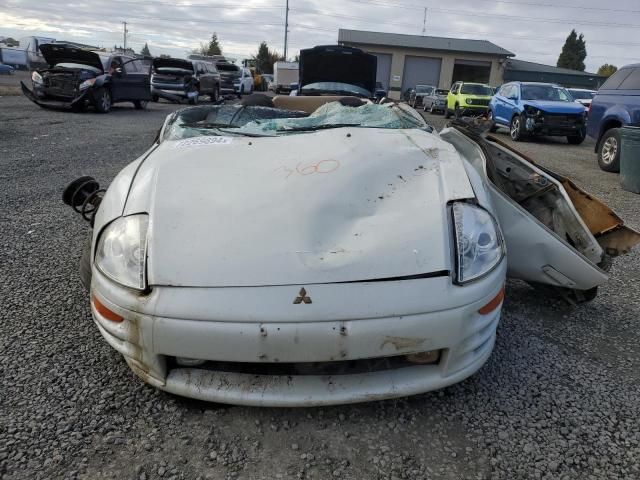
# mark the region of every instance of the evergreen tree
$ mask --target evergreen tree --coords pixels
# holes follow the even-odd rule
[[[608,77],[614,74],[618,69],[615,65],[605,63],[601,66],[599,68],[597,72],[598,75],[602,75],[603,76]]]
[[[586,48],[586,43],[582,34],[578,35],[574,28],[567,38],[557,62],[557,66],[574,70],[583,71],[585,70],[585,66],[584,61],[587,55]]]
[[[147,56],[151,56],[151,54],[147,43],[145,41],[145,44],[141,51],[141,54]]]
[[[205,55],[213,56],[214,55],[222,55],[222,50],[219,44],[217,33],[214,32],[208,45],[206,54]]]

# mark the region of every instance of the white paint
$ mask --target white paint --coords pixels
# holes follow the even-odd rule
[[[183,148],[200,146],[223,145],[230,145],[233,141],[233,137],[217,136],[200,136],[198,137],[192,137],[187,139],[175,141],[173,143],[173,148]]]

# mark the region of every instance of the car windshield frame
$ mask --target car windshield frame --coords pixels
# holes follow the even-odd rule
[[[568,90],[562,87],[551,85],[521,85],[520,96],[522,100],[535,101],[553,101],[569,103],[574,101],[572,96]],[[567,97],[566,99],[562,99],[559,92],[563,92]],[[548,92],[559,93],[553,97]]]
[[[220,62],[215,65],[218,71],[221,72],[241,73],[240,68],[240,67],[236,66],[238,65],[221,62]]]
[[[302,86],[299,91],[301,93],[309,93],[313,94],[316,93],[320,94],[324,93],[327,94],[352,95],[367,98],[371,98],[371,92],[362,87],[356,85],[340,82],[316,82]]]
[[[416,93],[430,93],[434,87],[433,86],[423,85],[416,85],[415,89]]]
[[[471,84],[463,83],[460,89],[460,94],[466,95],[489,96],[493,96],[492,90],[493,90],[490,86],[481,84]]]

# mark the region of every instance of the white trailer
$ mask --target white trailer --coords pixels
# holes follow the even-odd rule
[[[292,83],[297,83],[299,79],[299,64],[296,62],[289,62],[279,61],[274,64],[274,79],[272,86],[276,93],[285,92],[290,92]]]

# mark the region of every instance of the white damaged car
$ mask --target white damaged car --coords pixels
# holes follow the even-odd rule
[[[115,178],[104,196],[90,176],[77,180],[65,191],[65,201],[83,211],[93,224],[92,243],[85,253],[83,278],[90,288],[92,315],[103,337],[145,382],[174,394],[215,402],[268,406],[327,405],[398,397],[441,388],[469,377],[486,362],[494,345],[507,275],[551,287],[574,301],[589,300],[608,278],[604,269],[611,257],[628,251],[640,238],[609,209],[565,179],[546,170],[492,138],[487,138],[463,123],[436,134],[414,110],[400,104],[345,106],[330,97],[276,97],[276,108],[225,106],[194,107],[169,115],[154,145]],[[302,112],[326,100],[310,117]]]

